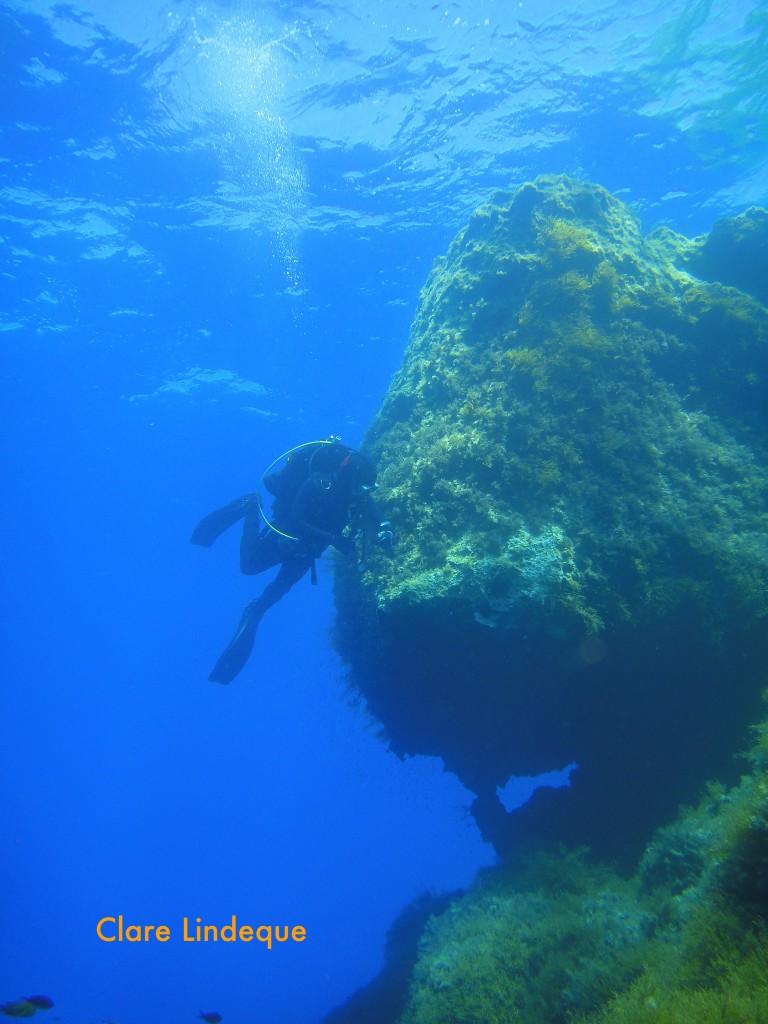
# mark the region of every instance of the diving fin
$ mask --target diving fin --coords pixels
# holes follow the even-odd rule
[[[245,516],[249,501],[255,500],[255,494],[245,494],[227,505],[205,516],[195,527],[190,538],[191,543],[209,548],[220,535]]]
[[[224,684],[228,684],[238,675],[245,665],[252,651],[258,626],[263,613],[258,599],[247,606],[242,616],[235,634],[227,647],[217,661],[208,678],[212,681]]]

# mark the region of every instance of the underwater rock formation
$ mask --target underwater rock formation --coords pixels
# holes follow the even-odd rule
[[[602,188],[562,177],[545,177],[481,206],[435,266],[423,291],[408,349],[365,443],[380,463],[380,497],[399,534],[394,556],[372,555],[366,573],[338,567],[336,645],[351,667],[351,677],[398,754],[435,753],[479,796],[472,810],[485,835],[503,852],[522,835],[581,843],[613,856],[633,858],[650,833],[709,777],[733,777],[732,755],[757,713],[765,673],[768,606],[768,455],[768,316],[764,266],[734,256],[743,237],[756,253],[765,245],[767,216],[758,210],[716,227],[708,237],[691,241],[664,228],[644,237],[632,211]],[[511,775],[531,775],[576,761],[571,789],[539,791],[527,807],[507,817],[495,794]]]
[[[453,899],[446,908],[436,908],[426,922],[414,957],[412,932],[401,948],[402,957],[411,957],[410,979],[401,1011],[373,1018],[379,1024],[560,1024],[713,1024],[725,1021],[746,1024],[768,1020],[768,720],[757,726],[746,773],[734,788],[711,783],[696,807],[683,809],[677,819],[657,831],[629,877],[622,877],[613,868],[588,862],[583,850],[528,853],[483,872],[467,892]],[[370,996],[387,989],[385,972],[370,987]]]
[[[752,769],[733,790],[713,784],[696,808],[690,809],[655,835],[631,878],[623,879],[608,868],[589,865],[580,853],[539,854],[519,864],[490,870],[444,913],[433,917],[426,926],[412,975],[409,1000],[399,1024],[489,1024],[512,1021],[522,1024],[553,1024],[572,1019],[584,1024],[671,1024],[725,1021],[755,1022],[768,1019],[768,938],[765,924],[768,902],[768,724],[764,722],[751,757]]]

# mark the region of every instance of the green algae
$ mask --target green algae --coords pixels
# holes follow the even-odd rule
[[[719,258],[718,239],[727,239],[730,254],[746,237],[756,253],[765,219],[754,212],[699,239],[686,239],[665,227],[645,236],[633,211],[602,188],[558,176],[540,178],[512,193],[498,193],[472,216],[426,280],[403,362],[365,439],[379,464],[380,498],[398,533],[393,554],[369,552],[365,573],[341,564],[336,574],[336,646],[352,668],[352,679],[396,752],[437,754],[479,798],[472,810],[486,838],[504,853],[526,829],[631,863],[639,844],[709,777],[725,777],[765,684],[768,575],[768,313],[745,260]],[[575,761],[581,766],[569,791],[537,797],[509,822],[495,796],[510,775],[529,775]],[[581,651],[594,637],[602,657],[584,660]]]
[[[768,317],[761,260],[768,214],[756,210],[717,225],[709,236],[689,240],[664,227],[645,237],[633,212],[601,188],[549,176],[494,199],[475,213],[425,284],[406,356],[366,440],[380,462],[381,498],[399,533],[393,558],[373,554],[363,575],[339,567],[337,644],[354,669],[353,679],[398,751],[438,753],[478,796],[472,813],[504,859],[425,927],[401,1024],[627,1024],[768,1021],[768,719],[756,728],[746,774],[738,781],[733,759],[766,687],[768,594]],[[532,774],[572,760],[580,764],[569,789],[539,791],[529,805],[507,817],[494,806],[496,788],[512,774]],[[694,797],[709,777],[723,778],[674,820],[675,806]]]
[[[768,302],[768,283],[765,272],[765,266],[768,259],[768,211],[753,207],[736,217],[717,221],[709,235],[690,256],[690,267],[702,278],[732,286],[748,293],[764,304]]]
[[[445,912],[432,918],[425,928],[411,981],[409,1002],[399,1024],[451,1024],[456,1021],[528,1024],[681,1024],[720,1022],[751,1024],[768,1020],[768,937],[765,926],[768,903],[768,727],[768,720],[756,728],[756,742],[748,757],[750,770],[734,788],[712,783],[696,807],[683,810],[677,820],[656,832],[632,877],[624,878],[608,867],[590,863],[582,851],[538,852],[487,872]]]
[[[671,606],[692,599],[712,622],[721,615],[723,587],[741,614],[759,619],[767,613],[768,560],[759,538],[766,524],[766,467],[755,451],[757,431],[765,426],[768,312],[752,295],[693,276],[689,269],[709,248],[665,233],[644,240],[632,211],[602,189],[561,178],[545,178],[510,195],[500,194],[475,213],[426,284],[405,360],[367,440],[383,465],[382,493],[401,532],[395,560],[376,564],[375,600],[381,612],[400,602],[468,600],[481,619],[511,626],[522,610],[558,629],[596,631],[667,615]],[[557,554],[542,565],[535,586],[508,552],[520,531],[556,538]],[[472,562],[479,557],[485,566],[479,573],[508,581],[505,594],[487,607]]]
[[[410,1000],[400,1024],[447,1024],[456,1020],[473,1024],[502,1024],[509,1021],[540,1022],[559,1020],[574,1007],[601,1003],[614,989],[619,978],[632,979],[642,969],[637,949],[653,923],[653,917],[635,905],[630,886],[603,870],[587,864],[579,852],[548,857],[543,854],[515,879],[506,872],[489,872],[441,917],[432,919],[425,930],[411,986]]]

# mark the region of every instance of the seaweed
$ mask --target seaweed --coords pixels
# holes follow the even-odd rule
[[[427,922],[419,947],[419,957],[411,979],[409,1000],[399,1024],[449,1024],[456,1021],[513,1022],[522,1024],[683,1024],[724,1021],[747,1024],[768,1020],[768,934],[766,930],[766,835],[768,831],[768,719],[755,727],[755,742],[747,757],[751,769],[734,788],[711,782],[696,807],[683,808],[676,820],[656,832],[631,877],[622,877],[611,867],[591,862],[586,850],[536,850],[483,873],[472,888]]]
[[[548,175],[509,193],[497,193],[470,218],[425,282],[406,354],[364,442],[380,463],[380,498],[398,532],[393,557],[372,553],[365,573],[341,565],[336,576],[336,645],[351,667],[351,684],[362,694],[398,752],[440,754],[486,804],[510,774],[529,774],[575,760],[585,768],[569,791],[528,811],[528,825],[496,823],[486,834],[500,852],[526,827],[631,861],[639,842],[707,777],[723,773],[754,712],[764,681],[768,603],[768,392],[768,311],[756,295],[717,278],[719,238],[737,236],[721,227],[706,239],[689,240],[666,229],[644,237],[635,213],[600,186]],[[579,655],[585,638],[598,638],[606,656],[588,664]],[[623,795],[629,788],[649,819],[641,821]],[[638,780],[638,757],[648,766]]]

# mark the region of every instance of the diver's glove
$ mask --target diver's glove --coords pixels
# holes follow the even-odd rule
[[[394,545],[394,533],[391,527],[390,521],[385,520],[380,523],[376,536],[376,543],[386,551],[391,552]]]
[[[354,540],[350,537],[346,537],[341,534],[335,534],[331,540],[331,545],[338,551],[343,554],[348,554],[354,551],[355,545]]]

